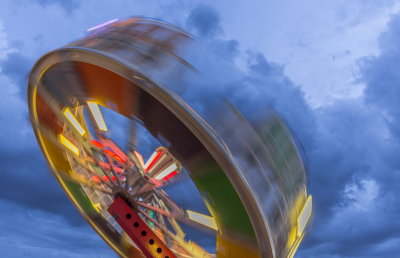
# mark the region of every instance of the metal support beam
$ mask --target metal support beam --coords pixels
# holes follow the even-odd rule
[[[134,209],[130,207],[124,199],[120,197],[116,197],[113,203],[108,209],[109,213],[113,216],[119,225],[123,228],[126,233],[144,254],[147,258],[176,258],[176,256],[164,243],[150,228],[137,213]]]

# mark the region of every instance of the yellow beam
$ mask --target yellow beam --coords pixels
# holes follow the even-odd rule
[[[78,147],[77,147],[71,142],[61,134],[59,135],[59,139],[62,145],[63,145],[72,152],[78,156],[79,156],[79,151]]]

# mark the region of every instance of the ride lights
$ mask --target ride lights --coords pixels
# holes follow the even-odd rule
[[[191,220],[206,226],[217,231],[218,231],[218,228],[214,218],[210,216],[196,212],[189,210],[186,211],[188,216]]]
[[[108,130],[101,112],[99,107],[97,103],[94,101],[87,101],[87,104],[93,117],[96,122],[98,129],[102,131],[106,131]]]
[[[153,178],[157,180],[161,180],[166,181],[178,174],[181,170],[181,165],[179,161],[175,159],[173,155],[169,152],[167,148],[163,147],[159,147],[151,156],[144,166],[144,172],[148,173],[149,177]]]
[[[306,226],[307,225],[312,213],[312,197],[313,196],[309,195],[304,206],[303,207],[297,220],[297,235],[300,236],[301,236]]]
[[[71,124],[82,137],[86,132],[82,126],[75,117],[72,113],[69,108],[65,108],[63,113],[64,115]]]
[[[76,155],[79,156],[79,151],[78,146],[77,148],[74,144],[61,134],[59,135],[59,139],[62,145],[66,146],[65,147]]]

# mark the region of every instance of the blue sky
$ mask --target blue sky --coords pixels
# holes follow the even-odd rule
[[[391,0],[269,1],[199,1],[178,1],[89,0],[83,1],[43,0],[0,0],[0,90],[2,97],[0,103],[1,147],[0,152],[2,179],[0,185],[0,252],[8,257],[57,257],[115,257],[113,253],[79,216],[49,173],[35,140],[28,118],[26,99],[27,74],[35,61],[43,54],[82,36],[86,29],[108,20],[136,15],[160,18],[190,31],[203,45],[201,59],[193,58],[193,62],[207,77],[203,80],[194,82],[191,91],[183,93],[199,110],[207,101],[205,92],[211,91],[229,98],[245,112],[272,106],[283,115],[305,148],[310,176],[310,190],[314,197],[315,211],[309,232],[298,253],[298,257],[394,257],[400,252],[400,187],[400,106],[398,102],[400,95],[400,1]]]

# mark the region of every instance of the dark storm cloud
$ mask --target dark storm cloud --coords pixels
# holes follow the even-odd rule
[[[398,15],[393,18],[389,24],[390,29],[381,35],[380,40],[380,46],[381,52],[379,56],[370,57],[366,58],[361,61],[362,69],[362,76],[361,81],[366,84],[365,94],[367,103],[375,105],[388,113],[386,115],[387,122],[394,136],[399,138],[400,134],[400,107],[399,103],[400,89],[400,76],[399,72],[400,64],[398,61],[400,56],[400,46],[399,48],[400,39],[399,35],[400,31],[400,16]]]
[[[389,133],[386,134],[385,140],[391,143],[394,147],[381,150],[382,152],[382,162],[387,168],[392,170],[392,173],[385,176],[378,174],[375,176],[379,176],[388,183],[386,187],[391,191],[397,190],[398,186],[395,183],[394,179],[400,180],[400,159],[398,154],[400,146],[400,107],[399,103],[400,95],[400,76],[398,72],[400,68],[400,15],[395,15],[388,25],[387,31],[380,36],[380,55],[366,58],[361,61],[362,75],[360,80],[366,84],[365,92],[366,104],[374,107],[380,110],[380,115],[387,125]]]
[[[29,71],[33,64],[33,59],[19,53],[15,52],[7,55],[6,59],[1,62],[0,61],[0,66],[2,70],[2,74],[3,73],[13,79],[21,88],[21,89],[25,88],[26,81],[26,77]]]
[[[400,16],[396,15],[391,21],[386,32],[380,36],[380,55],[365,58],[360,61],[361,67],[360,82],[365,84],[364,98],[360,98],[356,100],[336,102],[328,107],[317,110],[317,118],[321,126],[318,143],[318,147],[311,152],[314,161],[311,175],[312,187],[319,196],[315,196],[316,203],[315,222],[313,230],[301,253],[305,257],[321,257],[316,253],[325,253],[327,257],[345,256],[350,257],[391,257],[399,251],[400,223],[398,219],[400,212],[400,190],[397,184],[400,182],[399,135],[400,122],[399,118],[400,110],[399,101],[400,91],[398,74],[400,53]],[[342,197],[335,193],[344,191],[350,184],[355,191],[349,191]],[[319,215],[319,207],[325,207]],[[324,145],[330,148],[321,149]]]
[[[25,55],[16,52],[8,54],[6,58],[0,62],[0,67],[3,74],[7,76],[19,87],[20,91],[19,91],[23,99],[26,100],[26,89],[28,74],[30,70],[34,63],[34,59]]]
[[[209,6],[202,4],[200,4],[191,11],[187,21],[188,25],[194,29],[200,36],[205,37],[212,36],[216,33],[219,26],[220,19],[218,14],[216,10]]]
[[[311,173],[310,185],[311,191],[314,195],[314,221],[309,237],[304,244],[304,257],[318,257],[318,253],[355,257],[376,257],[380,252],[374,253],[373,246],[388,240],[398,232],[398,223],[393,220],[396,214],[393,204],[393,191],[385,192],[387,182],[380,178],[391,176],[394,171],[379,162],[385,158],[380,149],[390,149],[394,147],[389,143],[382,142],[381,133],[385,128],[384,122],[379,118],[379,110],[368,108],[360,101],[340,101],[329,107],[319,110],[317,116],[318,122],[321,126],[316,143],[317,147],[309,153]]]
[[[360,101],[338,101],[334,104],[317,110],[317,117],[319,126],[318,131],[314,131],[316,146],[312,149],[308,149],[311,161],[310,165],[313,172],[311,175],[311,187],[315,187],[316,199],[318,208],[323,210],[323,215],[327,215],[331,207],[336,204],[341,197],[341,193],[345,184],[349,182],[354,175],[368,175],[370,168],[369,164],[370,160],[361,158],[371,155],[370,150],[364,146],[365,139],[370,139],[371,144],[376,140],[374,136],[378,131],[371,127],[373,123],[370,116],[371,112],[364,107]]]
[[[97,235],[88,226],[82,227],[74,227],[67,223],[61,217],[54,214],[40,211],[27,209],[9,201],[0,200],[0,207],[5,207],[8,209],[2,209],[0,216],[0,248],[2,257],[6,257],[10,258],[17,257],[53,257],[115,257],[115,255]]]

